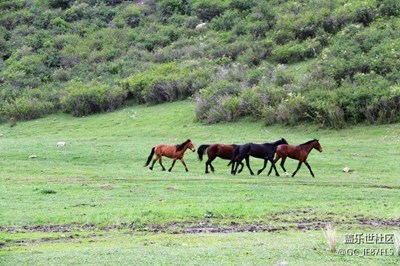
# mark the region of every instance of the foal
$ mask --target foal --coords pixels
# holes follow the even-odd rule
[[[293,178],[297,172],[300,168],[303,162],[307,166],[312,176],[315,177],[308,162],[307,163],[307,158],[309,154],[313,148],[321,152],[323,151],[322,147],[317,139],[314,139],[307,142],[297,146],[291,145],[281,145],[277,148],[275,157],[274,162],[275,163],[280,159],[282,159],[280,165],[285,172],[287,176],[288,174],[284,166],[285,161],[287,157],[294,159],[299,161],[297,168],[292,175]],[[272,166],[269,171],[269,176],[272,170]]]

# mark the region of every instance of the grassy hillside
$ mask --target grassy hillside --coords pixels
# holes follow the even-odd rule
[[[15,127],[0,124],[0,199],[0,261],[2,265],[30,264],[85,264],[89,263],[126,265],[131,263],[181,265],[205,263],[210,264],[241,264],[244,260],[250,264],[275,264],[281,260],[294,264],[312,264],[344,265],[361,263],[365,258],[346,256],[328,251],[323,228],[331,221],[337,229],[338,248],[351,248],[344,241],[346,234],[357,233],[372,234],[397,232],[399,221],[398,193],[400,188],[398,173],[399,124],[380,126],[362,126],[336,131],[307,126],[286,127],[280,126],[265,127],[263,122],[250,122],[245,119],[233,124],[205,125],[194,121],[194,104],[188,101],[150,106],[136,105],[111,113],[78,118],[60,114],[32,121],[18,123]],[[185,157],[189,172],[178,162],[171,173],[162,172],[158,164],[152,172],[143,166],[153,146],[160,143],[178,144],[190,137],[196,146],[206,143],[237,143],[274,141],[284,136],[289,143],[299,144],[313,138],[319,138],[324,149],[322,153],[313,150],[308,158],[316,177],[312,178],[306,167],[302,167],[295,178],[261,175],[252,177],[247,170],[236,176],[230,175],[227,161],[215,160],[216,173],[205,175],[203,162],[197,161],[197,154],[188,151]],[[371,265],[396,264],[397,256],[379,256],[368,259]],[[251,159],[252,168],[257,171],[262,165],[262,160]],[[292,173],[297,163],[288,159],[286,167]],[[66,147],[57,147],[57,141],[66,141]],[[394,245],[377,245],[381,248],[394,249]],[[369,245],[350,246],[361,250]],[[350,167],[351,173],[341,171],[346,166]],[[164,164],[167,168],[172,161],[165,159]]]
[[[307,121],[326,127],[341,128],[347,125],[360,123],[381,124],[399,121],[400,100],[399,79],[399,24],[400,4],[395,0],[318,1],[314,0],[292,1],[269,0],[261,1],[235,0],[214,1],[194,0],[131,1],[91,0],[68,1],[62,0],[14,0],[0,2],[0,121],[30,120],[61,110],[79,117],[94,113],[111,111],[122,107],[127,100],[152,104],[191,98],[196,102],[196,119],[208,123],[237,120],[245,116],[271,124],[279,123],[293,125]],[[306,67],[299,73],[292,68],[299,64]]]

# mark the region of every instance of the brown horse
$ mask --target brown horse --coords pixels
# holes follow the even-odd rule
[[[165,156],[169,158],[172,158],[173,160],[172,164],[168,171],[170,172],[174,166],[175,163],[178,158],[181,161],[185,168],[185,169],[187,173],[188,169],[183,158],[184,154],[187,149],[189,149],[193,152],[195,152],[195,148],[193,144],[190,139],[187,140],[181,144],[173,145],[172,146],[163,144],[158,145],[152,148],[151,152],[149,156],[145,165],[145,167],[148,166],[155,152],[156,158],[153,160],[152,165],[148,168],[153,171],[153,167],[156,161],[158,160],[160,165],[161,165],[163,171],[165,171],[165,169],[162,163],[162,156]]]
[[[284,166],[285,161],[287,157],[294,159],[299,161],[297,168],[292,175],[293,178],[297,172],[300,168],[303,162],[307,166],[313,178],[314,175],[308,162],[307,163],[307,158],[309,154],[313,148],[321,152],[323,151],[322,147],[317,139],[314,139],[307,142],[297,146],[285,144],[278,146],[275,157],[274,162],[275,163],[280,159],[282,159],[280,165],[285,172],[287,176],[288,174]],[[269,176],[272,170],[272,165],[268,174]]]
[[[212,164],[212,161],[218,157],[228,160],[232,160],[234,149],[238,146],[234,144],[227,145],[221,144],[212,144],[210,145],[204,144],[199,147],[197,152],[199,160],[202,161],[203,157],[203,155],[207,149],[208,161],[207,159],[206,164],[205,173],[209,173],[208,168],[209,165],[213,173],[215,169]],[[244,164],[240,162],[241,166],[239,173],[243,170]]]

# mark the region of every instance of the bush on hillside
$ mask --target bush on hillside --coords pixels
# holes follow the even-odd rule
[[[227,1],[219,0],[194,0],[191,4],[191,13],[196,16],[201,20],[204,22],[209,21],[218,16],[222,14],[228,7],[228,3]]]
[[[61,101],[62,108],[65,112],[73,114],[75,116],[82,116],[94,113],[112,111],[122,106],[127,96],[127,93],[124,89],[116,87],[111,88],[107,85],[95,83],[88,84],[78,83],[79,82],[71,84],[66,90],[66,93],[62,96]]]
[[[153,104],[184,99],[192,95],[199,90],[205,87],[211,76],[212,68],[203,67],[198,63],[187,62],[186,64],[179,65],[174,62],[161,65],[153,66],[148,70],[138,74],[130,76],[121,83],[122,87],[129,92],[130,97],[139,103],[146,103]]]

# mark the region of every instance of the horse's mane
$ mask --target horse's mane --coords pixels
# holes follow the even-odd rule
[[[176,151],[178,151],[183,150],[186,144],[192,140],[188,139],[186,141],[180,144],[177,144],[176,147]]]
[[[317,139],[313,139],[311,140],[299,145],[300,146],[306,145],[312,143],[310,142],[319,141]]]

